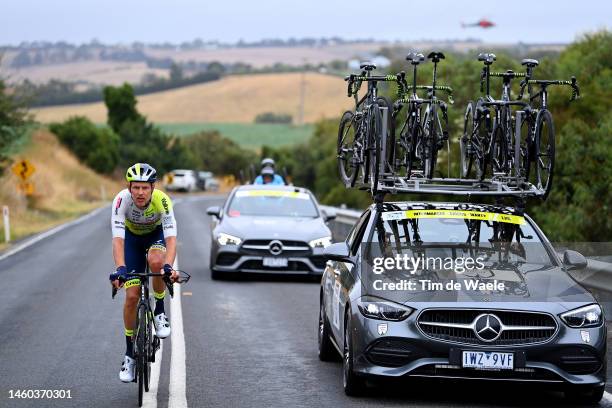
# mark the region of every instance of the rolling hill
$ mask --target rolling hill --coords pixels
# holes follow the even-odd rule
[[[142,96],[138,97],[138,109],[154,123],[252,123],[258,114],[268,112],[292,114],[294,121],[298,119],[302,73],[283,73],[234,76],[229,76],[221,80]],[[346,85],[342,79],[334,76],[308,72],[304,77],[304,123],[312,123],[322,118],[338,117],[347,108],[351,106],[352,100],[346,97]],[[75,115],[87,116],[96,123],[104,123],[106,119],[106,110],[103,103],[72,105],[33,109],[36,119],[44,123],[59,121]]]

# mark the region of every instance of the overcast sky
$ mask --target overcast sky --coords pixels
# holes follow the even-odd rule
[[[222,1],[200,0],[4,0],[0,17],[0,44],[17,44],[23,41],[45,40],[78,43],[87,42],[95,38],[105,43],[158,42],[174,42],[189,41],[196,38],[234,42],[238,40],[253,41],[265,38],[314,37],[373,38],[390,40],[449,39],[477,38],[489,42],[514,42],[541,43],[570,42],[582,33],[610,27],[612,19],[612,0],[598,0],[567,1],[563,0],[500,1],[420,0],[351,0],[230,0]],[[482,18],[492,20],[497,26],[487,30],[476,28],[461,28],[461,22],[476,22]]]

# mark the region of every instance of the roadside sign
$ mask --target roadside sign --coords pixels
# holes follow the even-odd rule
[[[20,191],[27,196],[29,196],[33,195],[35,190],[34,188],[34,184],[30,182],[24,182],[26,181],[19,183],[18,187],[19,191]]]
[[[35,172],[35,168],[32,163],[24,159],[22,159],[13,165],[11,169],[14,174],[20,178],[24,182]]]

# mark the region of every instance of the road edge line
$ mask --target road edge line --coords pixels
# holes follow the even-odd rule
[[[174,286],[174,296],[171,300],[171,315],[172,321],[171,344],[170,378],[169,389],[168,408],[187,408],[186,391],[186,370],[185,343],[183,326],[181,296],[180,284]],[[178,256],[175,260],[173,268],[178,271]]]
[[[158,404],[157,397],[159,387],[159,383],[161,371],[162,358],[163,354],[163,345],[164,343],[162,339],[160,346],[160,349],[156,355],[155,362],[151,365],[150,380],[150,384],[149,392],[144,393],[143,400],[143,406],[152,408],[156,408]]]
[[[106,204],[105,206],[95,209],[88,213],[76,219],[63,224],[61,224],[51,229],[38,234],[28,239],[24,243],[19,244],[15,247],[8,250],[4,253],[0,255],[0,261],[1,261],[33,245],[40,241],[61,231],[67,228],[78,224],[96,215],[100,212],[107,207]]]

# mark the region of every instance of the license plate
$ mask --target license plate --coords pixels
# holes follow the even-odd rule
[[[281,267],[287,267],[288,265],[288,259],[286,258],[270,257],[264,257],[263,260],[263,266],[280,268]]]
[[[466,368],[487,369],[512,370],[514,367],[514,353],[494,352],[470,351],[463,351],[462,367]]]

